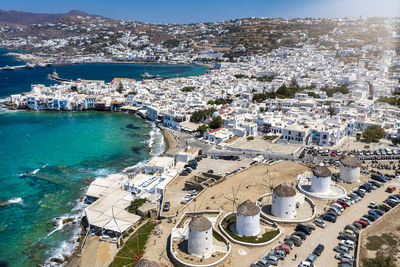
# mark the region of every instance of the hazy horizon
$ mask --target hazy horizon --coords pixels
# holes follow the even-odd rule
[[[7,11],[11,10],[36,13],[65,13],[71,10],[79,10],[91,14],[99,15],[113,19],[139,21],[151,23],[186,23],[209,22],[255,17],[307,18],[305,17],[322,18],[365,17],[393,17],[400,16],[400,1],[392,0],[339,0],[335,1],[327,0],[306,0],[302,1],[294,0],[283,0],[279,1],[263,0],[253,0],[246,3],[240,2],[236,0],[220,0],[216,2],[205,0],[201,2],[190,2],[178,0],[163,1],[159,0],[153,0],[151,4],[141,1],[115,0],[111,2],[104,0],[87,0],[83,2],[79,0],[72,0],[68,2],[58,3],[48,0],[38,0],[33,3],[29,0],[14,0],[16,1],[1,4],[0,8]]]

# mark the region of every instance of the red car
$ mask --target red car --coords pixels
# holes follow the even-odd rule
[[[396,187],[392,186],[390,188],[389,186],[386,190],[386,192],[391,193],[395,191],[396,189]]]
[[[281,250],[285,252],[287,254],[291,253],[290,252],[290,247],[287,245],[282,245],[275,247],[275,250]]]
[[[336,151],[334,150],[331,151],[331,156],[334,157],[338,156],[337,155]]]
[[[336,203],[340,205],[345,209],[347,208],[347,204],[343,202],[339,201],[337,202]]]
[[[366,228],[369,224],[369,223],[363,220],[362,220],[357,221],[364,227],[362,228]]]

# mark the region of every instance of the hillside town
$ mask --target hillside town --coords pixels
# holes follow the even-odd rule
[[[358,266],[382,253],[385,257],[399,259],[398,249],[392,254],[385,248],[398,246],[400,235],[393,234],[392,239],[384,239],[375,251],[369,246],[374,229],[388,235],[392,228],[381,223],[398,214],[400,174],[400,62],[399,45],[400,35],[394,26],[400,18],[292,19],[254,18],[214,23],[160,25],[110,20],[105,18],[73,16],[63,22],[29,26],[3,26],[0,46],[28,49],[28,57],[35,63],[106,61],[149,61],[159,63],[209,63],[205,75],[186,77],[167,78],[146,73],[141,81],[117,76],[110,82],[99,80],[65,80],[55,71],[49,78],[56,80],[53,85],[33,84],[30,92],[10,95],[7,108],[37,111],[100,111],[133,113],[152,122],[164,131],[166,143],[166,152],[120,173],[93,179],[84,196],[86,227],[82,245],[74,266],[90,266],[95,258],[96,266],[188,266]],[[25,32],[29,28],[31,34],[42,29],[69,32],[68,37],[42,40]],[[267,29],[271,40],[256,30]],[[235,34],[245,31],[246,41]],[[86,33],[81,36],[73,36],[78,29]],[[160,40],[155,38],[159,32],[165,33]],[[66,55],[69,50],[75,51],[74,56]],[[225,33],[233,38],[225,40]],[[48,53],[42,57],[35,53]],[[3,39],[8,34],[14,38]]]

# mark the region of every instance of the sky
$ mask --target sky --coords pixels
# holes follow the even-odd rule
[[[77,9],[91,14],[95,14],[116,19],[133,20],[154,23],[184,23],[218,21],[249,17],[284,17],[288,18],[299,17],[334,17],[385,16],[400,16],[400,0],[200,0],[95,0],[69,0],[65,1],[53,0],[15,0],[9,1],[1,0],[0,9],[5,10],[14,10],[41,13],[64,13],[72,9]]]

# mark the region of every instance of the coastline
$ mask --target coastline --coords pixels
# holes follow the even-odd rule
[[[88,61],[72,62],[68,62],[60,61],[59,65],[60,64],[64,65],[85,64],[95,63],[108,64],[131,64],[154,65],[195,65],[202,66],[207,68],[211,68],[215,67],[210,63],[192,62],[169,62],[171,61],[165,62],[150,61],[142,60],[119,60],[104,58],[104,61]],[[14,57],[18,60],[22,62],[29,62],[37,64],[49,64],[49,66],[57,65],[59,63],[48,63],[46,59],[36,55],[14,52],[8,52],[6,55]],[[56,55],[45,55],[48,57],[59,57]]]
[[[66,267],[78,267],[82,265],[81,259],[85,257],[86,254],[89,254],[89,252],[85,250],[87,242],[83,243],[86,234],[86,230],[84,226],[84,215],[78,219],[82,222],[80,223],[81,231],[76,241],[77,244],[74,250],[61,264]],[[174,136],[169,129],[167,129],[157,124],[154,124],[154,127],[157,127],[162,135],[163,136],[162,141],[164,145],[164,151],[159,155],[164,155],[171,149],[178,147],[179,144]],[[51,257],[50,261],[45,263],[45,267],[48,264],[57,263],[56,261],[51,261]],[[149,119],[142,118],[145,123]],[[155,156],[158,156],[156,155],[150,157],[150,159]]]

